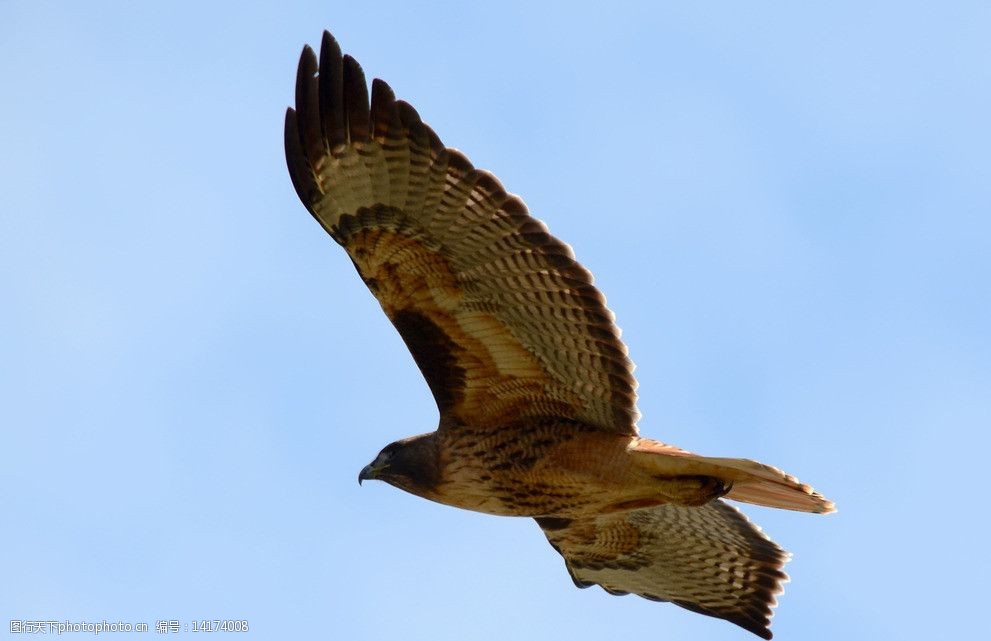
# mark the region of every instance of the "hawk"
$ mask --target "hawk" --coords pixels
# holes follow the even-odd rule
[[[374,79],[370,94],[360,65],[325,31],[319,59],[307,45],[298,65],[295,103],[284,119],[287,165],[297,194],[311,215],[344,250],[406,344],[434,396],[440,414],[437,430],[388,444],[361,472],[357,480],[378,479],[415,495],[447,505],[490,514],[534,518],[579,588],[597,584],[612,594],[635,594],[727,620],[770,640],[769,620],[783,581],[787,554],[723,499],[806,512],[831,513],[834,504],[781,470],[747,459],[705,457],[638,435],[634,369],[604,298],[568,246],[556,238],[490,173],[476,169],[461,151],[445,146],[410,104],[397,100],[387,83]]]

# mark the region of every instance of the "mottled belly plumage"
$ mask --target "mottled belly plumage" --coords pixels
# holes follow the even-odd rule
[[[534,422],[528,439],[506,438],[521,433],[517,430],[479,429],[467,438],[459,431],[459,439],[445,441],[443,449],[445,458],[437,500],[454,506],[497,515],[530,517],[587,513],[589,509],[602,508],[629,494],[632,477],[624,465],[619,465],[630,438],[618,436],[604,437],[582,423],[557,420]]]

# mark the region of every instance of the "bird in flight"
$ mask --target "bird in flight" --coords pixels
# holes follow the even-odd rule
[[[747,459],[705,457],[638,435],[634,369],[604,298],[568,246],[556,238],[491,173],[476,169],[461,151],[445,146],[410,104],[397,100],[387,83],[374,79],[370,94],[360,65],[325,31],[319,57],[307,46],[300,55],[294,108],[286,110],[285,147],[289,172],[301,202],[330,236],[346,250],[360,276],[404,340],[433,395],[440,413],[437,430],[388,444],[357,478],[381,480],[412,494],[447,505],[491,514],[534,518],[580,589],[597,584],[612,594],[635,594],[727,620],[767,639],[776,593],[780,593],[788,554],[723,499],[806,512],[829,513],[834,503],[779,469]]]

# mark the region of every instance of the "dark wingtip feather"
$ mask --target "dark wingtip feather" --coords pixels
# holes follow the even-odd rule
[[[319,110],[329,148],[333,149],[347,142],[347,131],[344,100],[344,77],[342,52],[339,44],[328,31],[324,31],[320,51],[320,72],[318,80]]]
[[[770,624],[770,611],[756,615],[752,614],[748,616],[743,613],[727,612],[709,609],[692,602],[677,600],[671,602],[692,612],[725,620],[738,626],[764,639],[770,639],[774,636],[769,628]]]
[[[314,52],[307,44],[302,50],[297,71],[296,88],[296,107],[299,136],[303,149],[311,164],[315,165],[324,152],[323,135],[320,114],[319,99],[317,91],[317,60]]]
[[[387,82],[379,78],[373,78],[372,85],[373,96],[378,96],[378,100],[382,101],[383,100],[389,104],[396,102],[395,94]]]
[[[408,126],[417,123],[421,123],[422,121],[418,113],[414,107],[404,100],[398,100],[396,102],[402,121]]]
[[[445,147],[435,132],[427,125],[422,121],[420,116],[416,109],[406,101],[400,100],[395,100],[396,108],[403,126],[414,136],[425,140],[428,148],[435,154],[439,154],[447,151]],[[481,170],[475,170],[480,174],[487,174],[488,172]],[[502,186],[499,184],[498,190],[502,190]]]
[[[370,121],[371,133],[378,141],[386,138],[396,119],[396,101],[394,92],[385,81],[375,78],[372,83]]]
[[[304,152],[300,139],[299,127],[296,110],[287,107],[285,119],[284,138],[287,165],[293,185],[299,198],[308,208],[314,200],[319,189]]]
[[[343,58],[343,80],[346,122],[349,137],[349,141],[365,141],[369,139],[370,131],[370,119],[368,90],[364,74],[360,65],[354,58],[346,54]]]

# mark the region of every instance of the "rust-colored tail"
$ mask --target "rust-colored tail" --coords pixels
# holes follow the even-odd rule
[[[777,468],[748,459],[708,457],[699,456],[658,442],[643,439],[630,451],[636,461],[654,474],[668,476],[697,475],[712,476],[732,483],[732,488],[724,497],[742,502],[777,508],[816,513],[829,513],[835,511],[834,503],[794,477]]]

